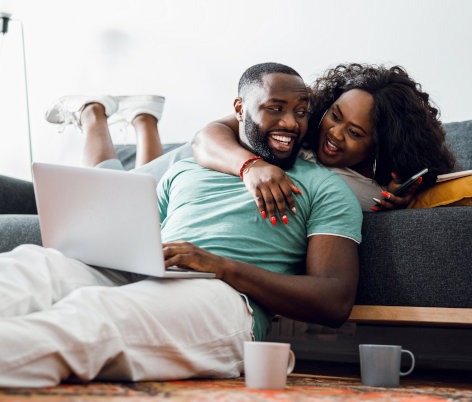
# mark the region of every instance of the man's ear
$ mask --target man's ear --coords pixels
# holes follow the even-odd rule
[[[237,120],[240,122],[244,121],[243,120],[243,103],[242,98],[238,97],[239,98],[236,98],[233,104],[235,111]]]

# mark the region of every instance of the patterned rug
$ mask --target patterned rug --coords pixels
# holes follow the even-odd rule
[[[288,377],[286,390],[252,390],[245,388],[243,378],[228,380],[197,380],[162,382],[116,383],[106,383],[96,382],[88,384],[64,384],[56,387],[35,389],[0,389],[0,402],[58,401],[74,402],[79,401],[139,401],[160,400],[183,401],[301,401],[403,401],[472,401],[472,384],[448,384],[444,382],[402,379],[400,388],[376,388],[363,386],[358,378],[331,377],[307,374],[292,374]]]

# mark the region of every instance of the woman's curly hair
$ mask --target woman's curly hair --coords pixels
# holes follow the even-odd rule
[[[445,132],[439,119],[439,110],[431,105],[428,94],[422,91],[421,85],[412,80],[404,69],[399,66],[388,67],[352,63],[346,65],[342,64],[330,69],[313,83],[311,89],[312,113],[309,130],[312,149],[317,150],[319,123],[324,113],[341,94],[352,89],[360,89],[371,94],[374,101],[371,113],[374,124],[372,162],[376,159],[375,181],[382,185],[387,185],[391,179],[391,172],[397,173],[403,181],[427,166],[430,172],[423,177],[423,189],[435,183],[436,175],[453,171],[455,159],[445,143]]]

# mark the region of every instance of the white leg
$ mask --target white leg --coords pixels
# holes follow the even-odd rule
[[[0,254],[0,317],[9,317],[22,315],[50,308],[54,303],[75,289],[84,286],[99,285],[110,286],[123,283],[112,280],[102,272],[77,261],[67,258],[56,250],[30,245],[23,245],[10,252]]]
[[[174,280],[161,280],[149,279],[119,287],[89,287],[76,290],[48,310],[21,317],[0,320],[0,344],[7,353],[0,354],[0,386],[50,386],[58,383],[72,374],[85,381],[97,379],[138,381],[180,379],[195,377],[236,377],[242,370],[243,342],[252,338],[252,317],[244,300],[236,291],[221,281],[204,279]]]

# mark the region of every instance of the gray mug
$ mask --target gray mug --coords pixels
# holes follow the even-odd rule
[[[415,358],[411,351],[402,349],[402,347],[397,345],[385,345],[359,344],[361,376],[363,385],[383,387],[397,387],[399,384],[399,377],[407,375],[413,371],[415,364]],[[409,354],[412,360],[411,367],[405,372],[400,371],[401,357],[403,353]]]

